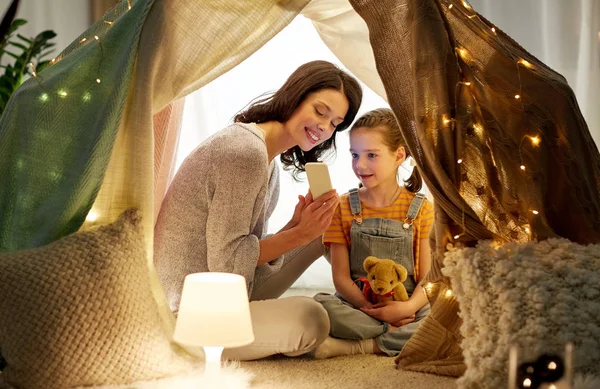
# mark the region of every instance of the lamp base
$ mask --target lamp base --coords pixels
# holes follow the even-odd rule
[[[218,375],[220,373],[221,365],[221,357],[224,347],[203,347],[204,352],[205,356],[205,362],[204,375],[205,377]]]

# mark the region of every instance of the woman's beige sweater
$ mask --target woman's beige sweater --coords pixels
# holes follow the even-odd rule
[[[162,205],[155,227],[154,252],[154,263],[173,312],[177,312],[185,276],[190,273],[210,271],[236,273],[245,277],[250,295],[255,277],[265,278],[280,269],[283,259],[279,258],[257,268],[259,253],[259,240],[266,237],[268,220],[276,205],[279,194],[279,171],[274,162],[269,164],[263,132],[254,124],[235,123],[212,136],[195,149],[183,163],[170,186]]]

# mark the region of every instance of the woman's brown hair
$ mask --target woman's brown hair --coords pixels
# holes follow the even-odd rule
[[[296,146],[282,153],[280,158],[286,170],[293,170],[293,176],[297,179],[299,173],[305,170],[304,165],[309,162],[318,162],[325,152],[331,149],[335,150],[335,134],[348,128],[354,119],[360,106],[362,98],[362,90],[356,79],[330,62],[324,61],[313,61],[302,65],[292,73],[283,86],[271,95],[261,98],[250,104],[247,109],[237,114],[234,118],[234,122],[251,123],[261,123],[274,120],[282,123],[287,121],[299,107],[309,94],[326,89],[332,89],[344,93],[349,103],[349,107],[343,121],[337,126],[333,135],[326,141],[305,152]]]
[[[405,142],[398,122],[392,110],[385,108],[381,108],[370,111],[363,115],[355,122],[350,131],[360,128],[365,128],[379,130],[383,135],[384,142],[394,153],[399,147],[404,146],[406,158],[411,157]],[[416,193],[420,191],[422,187],[422,179],[416,165],[411,175],[408,179],[404,181],[404,186],[411,192]]]

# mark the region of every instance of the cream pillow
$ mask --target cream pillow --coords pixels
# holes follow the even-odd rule
[[[600,245],[583,246],[564,239],[550,239],[537,243],[509,243],[497,248],[492,242],[482,242],[475,248],[458,249],[448,252],[445,259],[443,273],[451,278],[453,291],[460,306],[460,315],[463,321],[461,332],[464,338],[461,344],[467,368],[465,374],[457,382],[459,388],[497,389],[507,387],[509,345],[513,343],[532,354],[552,353],[562,355],[565,342],[574,341],[574,364],[576,373],[597,373],[600,362]]]
[[[21,389],[34,388],[54,389],[103,384],[122,384],[166,376],[182,370],[184,363],[173,351],[168,337],[163,332],[157,306],[152,295],[139,214],[137,210],[131,209],[124,212],[116,222],[90,231],[75,233],[43,247],[7,253],[0,253],[0,348],[7,362],[4,379],[10,384]]]

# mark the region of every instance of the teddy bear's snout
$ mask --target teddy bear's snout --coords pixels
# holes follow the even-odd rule
[[[379,283],[374,284],[376,285],[372,285],[375,292],[375,293],[380,294],[385,294],[391,291],[393,289],[389,286],[391,285],[383,285]]]

